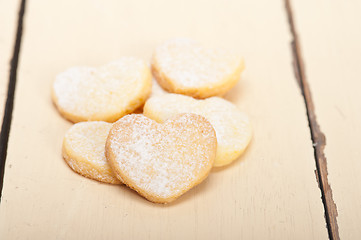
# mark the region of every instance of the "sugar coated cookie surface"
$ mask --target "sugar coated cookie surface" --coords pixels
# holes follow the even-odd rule
[[[116,175],[120,177],[127,185],[152,202],[165,203],[171,202],[194,186],[198,184],[206,178],[212,167],[216,152],[216,145],[217,145],[215,133],[211,125],[204,117],[193,114],[184,114],[176,116],[162,124],[160,124],[140,114],[132,114],[124,117],[117,121],[113,126],[109,134],[106,145],[106,152],[107,158]]]
[[[133,57],[124,57],[116,61],[112,62],[99,68],[87,67],[73,67],[64,72],[59,74],[56,78],[53,85],[52,94],[53,101],[62,115],[66,118],[73,122],[88,121],[102,121],[113,122],[125,115],[132,112],[144,103],[151,91],[151,76],[150,69],[144,61]]]
[[[157,47],[152,59],[152,70],[154,75],[161,86],[170,92],[183,94],[199,98],[205,98],[213,96],[218,96],[222,95],[235,85],[240,78],[240,75],[244,68],[243,58],[221,49],[209,49],[205,48],[193,40],[180,38],[169,40]]]
[[[201,115],[208,119],[216,131],[218,147],[217,146],[217,155],[214,166],[223,166],[229,164],[240,156],[244,151],[250,142],[252,135],[252,128],[248,116],[240,111],[235,105],[219,97],[213,97],[203,100],[197,100],[187,96],[176,94],[165,94],[167,95],[158,96],[150,98],[146,103],[144,107],[144,115],[159,122],[162,122],[180,113],[193,113]]]
[[[155,79],[153,79],[152,82],[152,89],[150,97],[164,95],[162,94],[167,94],[168,92],[161,87]]]
[[[93,122],[84,122],[73,125],[66,133],[63,142],[63,156],[68,165],[76,172],[86,177],[102,182],[116,184],[121,184],[121,182],[116,178],[107,161],[105,155],[105,145],[108,134],[112,126],[112,124],[105,122],[100,122],[97,121]]]

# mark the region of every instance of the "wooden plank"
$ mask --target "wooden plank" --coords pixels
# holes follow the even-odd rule
[[[314,173],[315,167],[312,147],[304,105],[292,70],[292,56],[289,47],[290,38],[283,1],[230,1],[226,4],[222,1],[184,1],[172,2],[164,0],[148,1],[72,1],[68,0],[53,2],[42,0],[32,0],[27,7],[25,36],[20,66],[13,124],[11,130],[3,196],[0,208],[0,234],[1,238],[82,239],[296,239],[327,239],[327,233],[321,199]],[[212,46],[222,46],[243,54],[246,60],[247,70],[242,80],[226,97],[249,114],[254,124],[254,139],[246,154],[239,160],[227,168],[215,170],[207,180],[172,204],[163,206],[148,202],[125,187],[111,186],[86,179],[72,172],[61,158],[61,146],[63,134],[72,125],[60,117],[50,100],[50,87],[55,75],[69,67],[77,65],[101,65],[122,55],[134,55],[149,59],[154,47],[163,40],[178,36],[188,36]]]
[[[5,104],[7,96],[8,83],[10,75],[11,59],[13,55],[15,39],[16,35],[18,13],[19,7],[19,1],[1,0],[0,3],[0,125],[1,127],[5,108]]]
[[[317,120],[311,92],[305,72],[304,62],[302,56],[300,44],[297,33],[294,20],[292,8],[290,1],[286,0],[285,5],[288,17],[291,33],[293,37],[291,47],[292,45],[293,58],[295,75],[300,86],[302,94],[304,97],[313,145],[314,149],[316,168],[316,173],[322,195],[322,199],[325,211],[325,215],[329,237],[331,239],[339,239],[337,223],[337,211],[335,203],[332,196],[332,190],[328,182],[327,161],[324,154],[325,141],[325,137],[321,130]]]
[[[337,206],[336,216],[338,225],[334,226],[334,232],[338,231],[340,239],[361,239],[361,231],[359,224],[361,216],[361,161],[360,143],[361,139],[361,96],[358,91],[361,87],[361,69],[358,65],[361,61],[361,17],[359,13],[361,9],[360,1],[348,1],[344,2],[332,1],[294,1],[293,4],[295,24],[298,31],[298,38],[301,45],[305,71],[305,75],[312,93],[317,121],[326,138],[324,149],[329,174],[328,181],[332,189],[333,199]]]
[[[13,104],[16,79],[16,72],[18,60],[18,55],[20,48],[18,33],[21,25],[18,25],[18,13],[20,5],[20,1],[10,1],[0,1],[0,124],[1,128],[0,133],[0,198],[1,196],[3,182],[3,178],[8,142],[11,120],[11,116],[13,108]]]

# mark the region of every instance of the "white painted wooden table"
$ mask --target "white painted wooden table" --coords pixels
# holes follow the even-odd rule
[[[5,163],[0,209],[0,239],[328,239],[360,239],[361,201],[361,152],[360,148],[361,124],[360,69],[361,53],[361,4],[357,1],[257,0],[171,1],[161,0],[143,1],[96,0],[62,1],[26,0],[24,14],[18,15],[22,1],[0,0],[0,23],[1,115],[4,116],[5,102],[14,100],[14,108],[7,111],[4,119],[11,119],[9,142],[1,142],[5,151],[0,160]],[[71,124],[59,116],[50,99],[50,88],[56,74],[72,66],[85,65],[98,66],[125,55],[138,56],[148,61],[156,45],[167,39],[180,36],[191,37],[207,45],[227,48],[244,56],[246,63],[246,69],[239,84],[224,96],[250,115],[254,126],[254,137],[250,146],[243,156],[230,166],[213,170],[207,180],[170,205],[162,205],[150,203],[125,187],[102,184],[82,177],[71,171],[61,157],[61,145],[64,134]],[[19,53],[17,75],[10,77],[10,58]],[[7,99],[7,85],[16,81],[15,98]],[[20,48],[15,48],[17,27],[21,22],[24,29],[17,36]]]

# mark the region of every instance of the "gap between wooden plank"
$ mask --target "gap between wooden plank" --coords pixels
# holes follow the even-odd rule
[[[19,12],[18,17],[18,22],[15,42],[13,54],[11,61],[11,65],[9,78],[7,99],[6,100],[5,108],[1,130],[0,139],[0,202],[1,200],[2,190],[3,186],[4,172],[7,153],[9,134],[11,124],[13,108],[15,88],[16,86],[17,71],[22,34],[23,26],[23,20],[25,9],[25,4],[26,0],[22,0],[21,3]]]
[[[293,64],[296,78],[300,87],[305,103],[313,145],[316,165],[316,175],[322,195],[322,199],[325,211],[325,215],[329,238],[332,240],[340,239],[339,236],[337,220],[337,207],[332,196],[332,190],[328,182],[327,160],[324,153],[324,149],[326,144],[326,138],[319,126],[315,112],[315,108],[313,102],[310,87],[309,87],[305,71],[304,63],[302,57],[300,44],[299,42],[295,25],[293,18],[293,14],[290,0],[285,0],[285,5],[290,28],[291,33],[293,38],[291,43],[293,55]]]

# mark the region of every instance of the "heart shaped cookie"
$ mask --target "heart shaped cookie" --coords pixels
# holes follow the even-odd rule
[[[180,113],[192,113],[204,116],[212,125],[216,131],[217,139],[217,155],[215,161],[214,166],[223,166],[229,164],[240,156],[244,151],[250,142],[252,135],[252,128],[248,116],[240,111],[235,105],[219,97],[214,97],[203,100],[197,100],[187,96],[176,94],[164,94],[164,95],[152,97],[147,101],[144,107],[144,115],[159,122],[162,122]]]
[[[99,68],[85,67],[74,67],[58,75],[55,80],[53,85],[52,94],[53,101],[61,114],[66,118],[73,122],[88,121],[102,121],[113,122],[125,115],[132,112],[144,103],[151,91],[151,76],[150,69],[144,61],[133,57],[124,57],[116,61],[108,64]]]
[[[213,96],[218,96],[222,95],[235,85],[240,78],[240,75],[244,68],[244,63],[242,58],[224,50],[220,49],[209,49],[205,48],[195,41],[188,39],[172,39],[157,47],[152,59],[152,68],[153,74],[161,86],[170,92],[188,95],[198,98],[205,98]]]
[[[164,90],[161,86],[160,87],[158,83],[153,77],[152,84],[152,89],[150,97],[155,96],[164,95],[162,94],[167,94],[168,92]]]
[[[162,124],[160,124],[140,114],[132,114],[122,118],[115,123],[110,131],[106,144],[106,156],[117,177],[123,180],[128,186],[136,191],[150,201],[160,203],[167,203],[172,201],[193,187],[201,182],[206,178],[212,167],[216,152],[217,143],[215,133],[211,125],[204,117],[193,114],[184,114],[176,116]]]
[[[105,155],[105,145],[108,134],[112,126],[112,124],[105,122],[81,122],[73,125],[66,133],[63,142],[63,147],[62,151],[64,159],[71,168],[76,172],[86,177],[102,182],[116,184],[121,184],[121,182],[116,178],[107,161]]]

